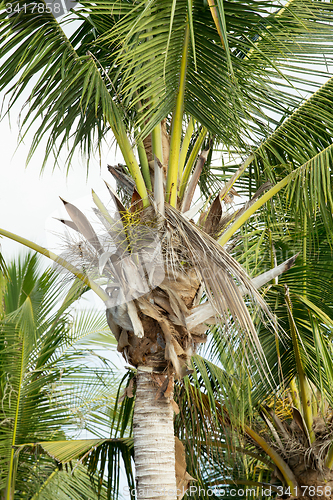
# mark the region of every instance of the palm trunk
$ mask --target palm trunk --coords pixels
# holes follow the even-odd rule
[[[133,425],[135,464],[137,488],[137,497],[149,500],[177,500],[175,469],[175,442],[173,424],[173,410],[169,399],[163,396],[159,398],[156,397],[158,389],[153,380],[153,373],[138,368],[137,375],[137,386]]]

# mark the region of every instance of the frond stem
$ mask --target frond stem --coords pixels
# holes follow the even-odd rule
[[[57,467],[44,482],[41,487],[31,498],[31,500],[36,500],[38,499],[40,494],[47,485],[59,471],[59,470]]]
[[[22,349],[21,355],[20,370],[20,375],[18,387],[17,400],[16,406],[14,423],[13,430],[12,443],[9,464],[8,476],[6,494],[6,500],[12,500],[13,498],[11,494],[12,487],[14,486],[14,476],[13,478],[14,470],[14,463],[15,447],[17,431],[18,423],[19,411],[21,400],[22,385],[23,373],[24,372],[23,368],[24,360],[25,340],[23,335],[21,350]]]
[[[270,189],[258,200],[252,205],[233,223],[229,227],[221,236],[218,241],[221,246],[224,246],[234,233],[263,205],[289,183],[296,174],[296,171],[293,171],[278,183]]]
[[[308,430],[311,444],[315,441],[315,435],[312,428],[313,424],[313,418],[311,402],[311,394],[308,382],[306,378],[301,357],[298,339],[297,338],[297,331],[292,312],[292,305],[287,285],[285,285],[285,301],[287,306],[289,323],[293,346],[299,383],[301,400],[302,411],[305,423]]]
[[[97,283],[90,279],[78,269],[64,259],[54,253],[35,243],[31,241],[5,230],[0,228],[0,234],[9,238],[47,257],[55,262],[74,275],[78,278],[90,288],[105,302],[109,299],[108,295]]]
[[[173,113],[170,146],[170,152],[168,169],[166,187],[166,200],[171,206],[176,207],[177,202],[178,174],[178,170],[182,129],[184,102],[185,87],[187,66],[189,42],[190,36],[188,22],[185,29],[184,43],[183,47],[179,81],[179,88],[175,108]]]
[[[291,490],[291,494],[297,496],[297,492],[298,484],[296,478],[286,462],[282,458],[263,438],[252,429],[245,424],[244,430],[265,452],[273,461],[282,474],[287,484]]]
[[[179,197],[182,201],[192,169],[195,161],[198,155],[203,142],[205,138],[207,133],[207,129],[203,126],[199,135],[193,147],[189,157],[182,175],[181,180],[179,191]]]

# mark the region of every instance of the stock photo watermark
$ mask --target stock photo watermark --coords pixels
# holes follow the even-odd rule
[[[28,2],[6,3],[5,6],[6,11],[9,16],[12,16],[19,13],[40,15],[43,14],[52,14],[56,18],[60,17],[67,14],[72,9],[77,5],[77,1],[67,0],[54,0],[46,2]]]
[[[258,495],[258,488],[231,488],[231,489],[224,487],[214,486],[210,488],[205,488],[193,485],[186,489],[183,487],[176,490],[164,488],[142,489],[135,490],[128,487],[123,487],[123,494],[139,498],[150,498],[153,494],[155,497],[164,496],[162,497],[169,496],[174,498],[176,493],[177,496],[181,495],[185,498],[188,498],[192,496],[200,495],[208,498],[211,497],[223,497],[227,495],[237,498],[244,497],[248,497],[253,498]],[[270,488],[259,488],[259,495],[264,496],[269,496],[274,492],[276,492],[276,488],[268,487]]]
[[[218,486],[213,486],[208,488],[192,485],[187,489],[183,488],[171,489],[164,488],[142,489],[131,489],[128,487],[123,487],[123,494],[139,498],[150,498],[152,494],[156,497],[173,497],[181,495],[185,498],[188,498],[199,495],[202,497],[225,497],[225,496],[237,498],[269,498],[273,496],[289,498],[294,493],[298,497],[317,497],[330,498],[333,492],[333,488],[329,485],[321,486],[309,486],[303,485],[295,488],[293,493],[290,487],[276,486],[261,486],[242,488],[233,488]]]

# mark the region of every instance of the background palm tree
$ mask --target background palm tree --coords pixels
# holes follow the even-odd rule
[[[1,393],[0,474],[0,493],[3,500],[23,498],[49,498],[50,491],[62,498],[97,498],[97,487],[93,487],[86,469],[78,463],[74,475],[63,469],[61,464],[38,443],[43,441],[60,443],[63,448],[70,447],[71,439],[84,430],[89,430],[91,436],[96,435],[95,420],[98,413],[98,436],[102,435],[101,423],[110,421],[107,407],[113,404],[112,389],[115,379],[112,365],[104,358],[95,355],[93,360],[90,354],[91,343],[113,343],[104,315],[83,311],[74,314],[72,305],[85,289],[76,283],[65,293],[63,280],[59,280],[57,272],[49,269],[41,270],[36,254],[30,254],[8,264],[5,274],[1,272],[1,304],[0,319],[1,341],[0,389]],[[101,482],[101,498],[106,498],[107,486]]]
[[[215,339],[210,352],[210,362],[196,355],[194,362],[199,375],[178,391],[182,403],[176,426],[180,436],[189,436],[189,473],[194,469],[202,472],[201,481],[206,485],[216,485],[225,490],[226,497],[232,497],[231,489],[249,489],[245,495],[256,498],[289,498],[332,497],[332,413],[331,390],[332,356],[331,249],[326,236],[323,222],[317,221],[316,232],[318,239],[310,245],[308,237],[306,247],[309,261],[305,267],[300,257],[291,270],[265,289],[265,298],[275,312],[279,323],[285,332],[282,338],[274,338],[262,322],[258,322],[258,334],[272,372],[271,387],[255,377],[248,378],[251,355],[221,339],[218,331],[214,333]],[[289,236],[285,231],[279,242],[276,232],[275,248],[286,253],[289,249],[304,245],[300,233],[294,232]],[[244,233],[244,240],[249,246],[257,244],[252,235]],[[271,255],[267,250],[258,254],[265,259]],[[294,239],[295,234],[299,235],[299,241]],[[271,245],[267,237],[268,250]]]
[[[139,242],[133,230],[137,224],[154,231],[165,244],[162,253],[166,267],[164,287],[152,288],[150,300],[136,296],[121,309],[119,304],[108,306],[109,323],[130,361],[149,370],[168,369],[162,378],[155,377],[155,385],[161,383],[161,398],[156,400],[151,374],[144,370],[137,376],[137,391],[153,395],[144,411],[160,410],[168,416],[170,453],[163,452],[169,466],[152,456],[158,479],[164,471],[169,476],[164,485],[175,488],[173,453],[172,400],[172,376],[184,376],[189,357],[198,342],[205,340],[205,325],[217,313],[229,324],[229,313],[238,326],[237,344],[243,331],[253,346],[252,361],[264,364],[255,330],[236,283],[240,283],[264,306],[263,302],[239,265],[222,247],[263,204],[287,185],[301,222],[319,210],[328,229],[331,225],[331,183],[329,165],[331,142],[331,119],[325,107],[331,98],[329,82],[296,111],[310,85],[308,77],[302,78],[310,53],[318,63],[323,62],[322,53],[329,59],[332,49],[328,41],[332,35],[330,4],[295,0],[276,10],[270,2],[215,2],[155,1],[148,2],[83,3],[79,28],[68,39],[58,22],[41,7],[38,13],[28,2],[18,14],[15,1],[2,14],[2,55],[15,49],[14,55],[4,63],[0,81],[1,89],[13,84],[11,104],[20,96],[33,75],[38,75],[23,124],[29,126],[37,116],[44,116],[32,146],[33,153],[41,136],[48,133],[47,157],[55,147],[56,155],[68,141],[72,144],[69,160],[76,146],[81,145],[86,153],[91,153],[95,137],[100,142],[110,127],[123,154],[126,166],[116,173],[131,189],[131,206],[129,210],[112,194],[118,210],[118,221],[113,221],[96,196],[95,203],[111,237],[121,220],[126,249],[118,240],[116,258],[111,259],[85,219],[70,204],[65,203],[75,226],[88,240],[84,266],[86,272],[89,253],[93,264],[107,263],[106,271],[115,283],[122,285],[122,272],[129,279],[118,260]],[[189,220],[199,209],[189,211],[198,182],[207,195],[208,167],[213,140],[245,161],[237,165],[223,188],[211,185],[217,191],[210,206],[205,206],[196,226]],[[246,207],[233,213],[226,213],[226,203],[238,178],[241,190],[252,198]],[[141,447],[143,468],[137,467],[138,486],[145,484],[147,448]],[[108,304],[110,297],[79,271],[71,269],[94,288]],[[202,294],[202,282],[210,302],[193,310]],[[133,131],[140,164],[136,158],[128,136]],[[144,446],[148,442],[147,429],[142,435]],[[327,76],[320,68],[311,75]],[[137,466],[141,458],[138,444],[136,452]],[[270,222],[268,210],[262,224]],[[134,428],[139,429],[141,425],[139,416]],[[155,435],[161,434],[158,421]],[[129,284],[134,291],[138,282]]]

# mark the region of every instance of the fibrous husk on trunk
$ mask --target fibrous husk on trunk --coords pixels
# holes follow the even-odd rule
[[[127,361],[136,366],[150,366],[157,370],[174,372],[178,378],[186,375],[191,355],[196,352],[197,345],[206,341],[207,319],[191,326],[188,319],[204,294],[212,305],[214,318],[227,326],[231,317],[238,326],[239,332],[245,335],[258,354],[257,358],[262,365],[264,360],[251,317],[242,297],[244,290],[257,301],[260,306],[269,315],[267,307],[243,269],[217,242],[190,222],[177,210],[166,204],[164,217],[154,209],[154,204],[144,209],[138,205],[134,210],[126,210],[115,192],[108,186],[116,208],[115,214],[111,217],[102,209],[94,209],[108,233],[101,237],[96,234],[83,214],[70,206],[69,213],[77,227],[75,234],[79,231],[87,238],[87,242],[72,246],[72,253],[79,248],[79,255],[73,255],[91,277],[104,280],[110,298],[106,304],[108,322],[118,341],[118,350],[122,352]]]
[[[273,408],[265,406],[266,417],[264,426],[258,425],[258,431],[265,436],[265,440],[273,447],[286,463],[294,475],[295,480],[297,484],[295,496],[290,495],[290,490],[284,485],[285,496],[277,497],[277,500],[287,499],[294,500],[308,500],[333,499],[333,471],[328,469],[324,463],[333,438],[333,425],[329,417],[323,418],[320,413],[314,420],[312,428],[315,438],[310,444],[308,431],[301,413],[296,408],[288,406],[288,412],[278,417]],[[277,473],[271,479],[273,483],[276,476],[283,484],[283,476]]]

